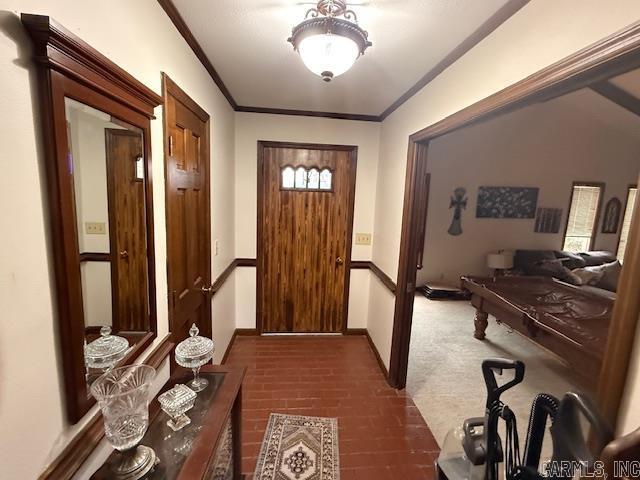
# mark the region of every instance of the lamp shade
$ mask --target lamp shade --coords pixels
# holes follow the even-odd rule
[[[360,54],[358,46],[351,38],[328,33],[309,36],[305,38],[301,41],[298,49],[301,57],[307,68],[317,75],[329,80],[338,76],[350,69]]]
[[[511,269],[513,266],[513,254],[509,252],[493,252],[488,254],[487,259],[487,266],[491,269]]]

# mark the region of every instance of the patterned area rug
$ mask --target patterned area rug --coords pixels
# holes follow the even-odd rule
[[[283,414],[271,414],[254,475],[254,480],[339,480],[338,426],[336,418],[329,418],[287,415]]]

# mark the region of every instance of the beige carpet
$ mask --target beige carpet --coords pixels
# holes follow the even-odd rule
[[[569,390],[587,390],[572,373],[569,366],[556,356],[503,325],[497,325],[494,318],[490,317],[485,341],[476,340],[473,336],[473,322],[475,310],[467,301],[431,301],[417,294],[414,309],[407,384],[408,391],[441,446],[447,432],[453,427],[460,426],[465,418],[484,415],[486,392],[481,371],[482,359],[493,357],[502,357],[522,360],[526,366],[524,382],[503,395],[503,400],[516,412],[522,448],[524,443],[531,404],[535,395],[541,392],[549,393],[560,398]],[[546,442],[545,453],[549,454],[550,442]]]

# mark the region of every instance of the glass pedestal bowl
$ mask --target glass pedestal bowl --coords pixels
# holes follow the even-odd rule
[[[85,367],[103,371],[104,372],[110,369],[126,355],[130,349],[129,341],[125,338],[117,335],[111,335],[112,330],[110,326],[103,326],[100,330],[100,337],[84,346]]]
[[[199,392],[205,389],[209,383],[207,379],[199,377],[199,372],[201,367],[211,361],[214,351],[214,342],[209,338],[198,336],[199,331],[194,322],[189,331],[190,336],[186,339],[178,344],[175,349],[175,359],[177,364],[181,366],[192,370],[194,374],[194,378],[186,385],[195,392]]]
[[[152,471],[159,461],[151,448],[142,445],[138,445],[144,436],[149,424],[149,390],[156,373],[155,368],[145,365],[133,365],[115,368],[107,372],[97,379],[90,387],[91,392],[98,402],[103,414],[106,438],[113,447],[121,453],[120,457],[113,467],[112,472],[115,479],[139,480]]]

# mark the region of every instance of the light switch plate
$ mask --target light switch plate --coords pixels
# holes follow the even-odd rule
[[[106,223],[102,222],[85,222],[85,232],[86,234],[90,234],[105,235],[106,233]]]
[[[356,236],[355,241],[356,245],[371,245],[371,234],[369,233],[356,233]]]

